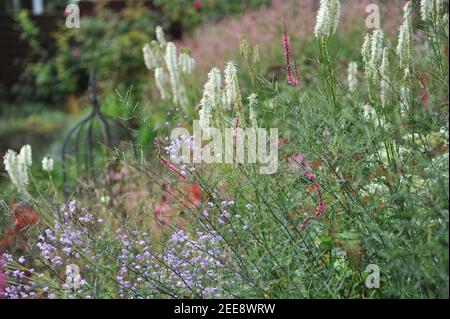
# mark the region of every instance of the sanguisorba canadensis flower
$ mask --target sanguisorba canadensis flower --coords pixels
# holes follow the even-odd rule
[[[413,33],[412,24],[412,2],[410,1],[404,6],[403,10],[404,14],[403,18],[404,18],[402,26],[400,28],[398,38],[398,43],[396,48],[396,52],[400,60],[400,67],[410,66],[412,62],[413,49],[412,44]]]
[[[369,81],[374,81],[377,83],[378,76],[378,72],[381,62],[383,51],[383,46],[384,32],[380,29],[376,29],[371,34],[367,33],[361,50],[362,58],[364,63],[365,75],[368,77]]]
[[[52,158],[48,155],[44,157],[42,161],[42,169],[47,172],[49,172],[53,171],[54,166],[54,162]]]
[[[358,66],[357,62],[350,62],[348,66],[348,79],[347,77],[348,84],[348,88],[349,92],[353,93],[356,91],[358,84],[357,71],[358,73]]]
[[[364,64],[364,67],[367,74],[368,68],[368,66],[370,62],[371,52],[371,34],[369,33],[367,33],[364,39],[364,42],[362,46],[361,53]]]
[[[383,107],[385,107],[387,102],[389,87],[389,64],[388,53],[388,49],[386,46],[383,51],[381,66],[380,70],[381,76],[381,80],[380,85],[381,89],[380,96],[381,102]]]
[[[371,39],[371,53],[369,65],[370,74],[374,79],[378,79],[378,69],[381,63],[383,52],[383,44],[384,34],[383,30],[379,29],[376,29],[373,33]]]
[[[11,181],[18,191],[24,194],[28,194],[26,188],[29,182],[28,170],[32,163],[32,150],[30,145],[24,145],[18,154],[12,150],[8,150],[4,157],[4,163],[5,169],[9,176]]]
[[[157,40],[159,43],[161,48],[165,48],[167,44],[166,40],[165,39],[164,32],[161,26],[157,26],[155,31]]]
[[[340,4],[339,0],[320,0],[320,7],[317,16],[316,22],[315,29],[314,33],[317,38],[323,38],[328,37],[336,32],[339,23],[340,13]]]
[[[301,86],[301,82],[299,76],[297,68],[297,65],[294,57],[294,69],[295,79],[292,73],[291,54],[291,45],[289,37],[287,33],[287,29],[286,24],[284,19],[282,20],[283,26],[283,32],[282,41],[285,55],[285,59],[287,75],[287,83],[293,86]]]
[[[212,109],[216,108],[221,98],[220,92],[221,82],[221,73],[219,69],[213,68],[208,74],[208,79],[204,86],[203,96],[200,102],[201,107],[199,111],[199,124],[201,128],[205,134],[209,135],[212,119]]]
[[[235,63],[232,61],[227,61],[224,71],[225,83],[225,91],[227,99],[226,98],[227,107],[232,106],[239,109],[242,103],[240,89],[237,76],[237,69]]]
[[[173,101],[175,104],[179,104],[180,94],[179,90],[180,88],[180,77],[177,59],[176,47],[174,43],[170,42],[166,45],[165,57],[165,61],[169,75],[170,82],[172,87],[173,95]]]
[[[442,23],[446,14],[444,8],[445,10],[445,0],[421,0],[420,7],[420,11],[422,20],[426,22],[430,22],[434,24],[434,26],[439,27]]]

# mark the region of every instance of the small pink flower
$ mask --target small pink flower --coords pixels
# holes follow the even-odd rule
[[[193,5],[194,9],[198,11],[202,10],[202,4],[200,0],[195,0],[197,1],[194,1]]]
[[[306,178],[312,181],[316,179],[315,178],[314,174],[310,172],[306,172],[305,175]]]

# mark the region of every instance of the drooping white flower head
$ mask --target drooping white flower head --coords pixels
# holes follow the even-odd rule
[[[183,94],[180,88],[180,78],[179,69],[177,61],[177,56],[176,47],[173,42],[168,42],[166,48],[165,57],[165,61],[167,69],[169,73],[169,77],[172,89],[173,97],[173,102],[178,105],[180,105],[182,99],[181,95]]]
[[[226,64],[224,71],[225,83],[225,91],[227,99],[227,105],[225,106],[229,107],[231,104],[233,99],[236,95],[234,91],[233,78],[237,73],[237,70],[234,62],[229,60]]]
[[[383,30],[379,29],[375,29],[373,33],[371,39],[372,39],[371,44],[371,58],[370,62],[375,68],[381,62],[383,51],[383,44],[384,34]]]
[[[44,157],[42,161],[42,169],[47,172],[49,172],[53,171],[54,166],[54,162],[52,158],[48,155]]]
[[[435,26],[440,27],[447,13],[445,11],[445,0],[421,0],[420,7],[420,11],[422,20],[426,22],[432,22]]]
[[[423,21],[428,21],[432,19],[433,17],[434,7],[436,3],[436,1],[434,0],[421,0],[420,6],[421,17]]]
[[[366,75],[370,80],[377,81],[378,79],[378,72],[381,62],[383,51],[383,44],[384,34],[383,30],[379,29],[375,29],[371,34],[366,34],[364,43],[361,51],[363,59]]]
[[[220,92],[221,80],[221,74],[219,68],[213,68],[208,74],[208,79],[204,86],[203,96],[200,102],[201,107],[199,111],[199,124],[201,128],[205,133],[205,134],[209,135],[212,119],[212,111],[218,104],[221,98]]]
[[[381,80],[380,84],[381,88],[380,97],[383,108],[386,105],[388,96],[389,86],[389,78],[390,74],[389,69],[388,48],[386,46],[383,51],[383,53],[380,71],[381,76]]]
[[[369,64],[371,55],[371,44],[372,42],[370,33],[367,33],[365,37],[364,42],[362,47],[361,52],[365,66],[366,66]]]
[[[18,176],[18,162],[17,153],[12,150],[8,150],[4,156],[3,161],[5,169],[5,170],[8,174],[10,178],[11,182],[19,188],[20,182],[20,176]]]
[[[166,48],[164,47],[168,44],[167,43],[165,39],[164,32],[161,26],[157,26],[156,29],[156,36],[157,40],[159,43],[161,48]]]
[[[317,38],[327,37],[335,33],[337,29],[339,23],[340,13],[340,4],[339,0],[320,0],[320,7],[317,16],[316,20],[316,24],[314,33]]]
[[[25,195],[28,195],[26,188],[29,182],[28,170],[32,163],[32,151],[30,145],[24,145],[21,150],[18,154],[12,150],[8,150],[4,157],[4,162],[5,170],[8,174],[13,185],[21,192]]]
[[[404,20],[402,26],[400,27],[398,39],[398,44],[396,48],[396,52],[400,60],[400,66],[403,67],[410,65],[412,61],[412,50],[413,52],[412,43],[413,32],[412,27],[412,4],[410,0],[403,8],[404,14]]]
[[[353,93],[356,91],[358,84],[357,71],[358,73],[358,66],[356,62],[350,62],[348,66],[348,75],[347,79],[348,83],[348,88],[351,93]]]
[[[19,155],[19,162],[28,167],[32,165],[32,150],[30,145],[23,145],[21,149]]]
[[[144,61],[147,68],[148,69],[150,70],[156,67],[156,60],[153,53],[151,46],[148,43],[144,45],[143,50]]]

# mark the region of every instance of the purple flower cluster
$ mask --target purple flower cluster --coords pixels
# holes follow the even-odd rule
[[[86,212],[84,208],[77,209],[75,201],[71,201],[68,205],[62,205],[59,211],[54,212],[54,229],[48,228],[44,230],[43,234],[39,236],[39,240],[36,246],[39,248],[42,257],[51,263],[52,267],[61,266],[65,258],[71,258],[80,259],[81,255],[92,256],[91,243],[88,238],[88,227],[96,224],[92,214]]]
[[[93,215],[87,212],[82,208],[77,208],[76,201],[72,201],[68,204],[61,205],[61,208],[54,213],[54,223],[53,228],[46,228],[38,238],[36,245],[46,267],[50,268],[55,273],[60,273],[65,270],[66,278],[59,278],[66,281],[60,285],[66,292],[65,296],[71,298],[78,296],[83,293],[83,289],[88,283],[83,279],[79,273],[73,273],[73,264],[82,263],[84,268],[89,269],[90,267],[89,263],[85,263],[85,259],[94,260],[100,256],[93,253],[92,248],[92,241],[89,237],[89,227],[95,226],[99,221],[94,221]],[[4,276],[7,277],[10,284],[4,288],[3,297],[8,298],[33,298],[37,296],[37,291],[39,291],[39,298],[47,297],[52,299],[56,297],[45,283],[53,280],[48,278],[42,273],[35,273],[34,269],[26,270],[25,265],[26,261],[23,255],[16,260],[10,255],[4,254],[4,264],[3,269],[6,269]],[[8,264],[8,268],[4,265]]]
[[[120,298],[139,298],[148,297],[146,291],[153,291],[155,288],[155,281],[150,279],[158,275],[153,266],[153,256],[147,242],[149,242],[149,237],[148,233],[140,233],[133,230],[129,235],[124,229],[120,228],[116,230],[116,239],[120,242],[121,246],[120,253],[118,257],[119,270],[116,279],[119,285],[118,289]]]
[[[122,248],[119,257],[119,269],[116,279],[119,285],[119,298],[126,298],[177,297],[189,296],[196,297],[218,297],[224,295],[220,285],[226,284],[221,278],[221,272],[224,268],[223,261],[225,257],[220,248],[221,237],[214,232],[206,233],[198,231],[195,239],[191,239],[187,232],[180,230],[174,232],[160,253],[153,252],[147,244],[150,239],[147,233],[141,234],[134,231],[128,234],[122,229],[118,229],[116,239],[120,241]]]
[[[34,269],[30,269],[29,271],[25,271],[22,267],[7,267],[8,265],[17,264],[19,263],[14,263],[14,258],[9,254],[4,253],[2,258],[0,260],[0,298],[13,299],[32,299],[36,297],[35,282],[29,279],[34,274]],[[22,264],[25,262],[24,257],[19,258]],[[12,284],[7,284],[7,281],[14,283]]]
[[[182,230],[174,232],[163,253],[158,256],[159,262],[164,265],[162,279],[169,288],[184,296],[188,295],[198,297],[210,298],[221,297],[224,293],[221,286],[226,285],[226,280],[221,278],[224,273],[225,267],[224,262],[225,256],[221,249],[220,245],[222,238],[214,231],[206,233],[197,230],[196,239],[190,240],[188,234]]]

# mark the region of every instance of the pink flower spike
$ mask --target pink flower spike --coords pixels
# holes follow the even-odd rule
[[[291,44],[289,38],[287,34],[287,30],[284,17],[283,19],[282,17],[283,29],[283,35],[282,40],[285,54],[286,66],[287,76],[287,80],[288,84],[295,86],[301,86],[301,82],[298,75],[297,65],[294,63],[295,80],[292,75],[292,70],[291,66],[290,57]]]

